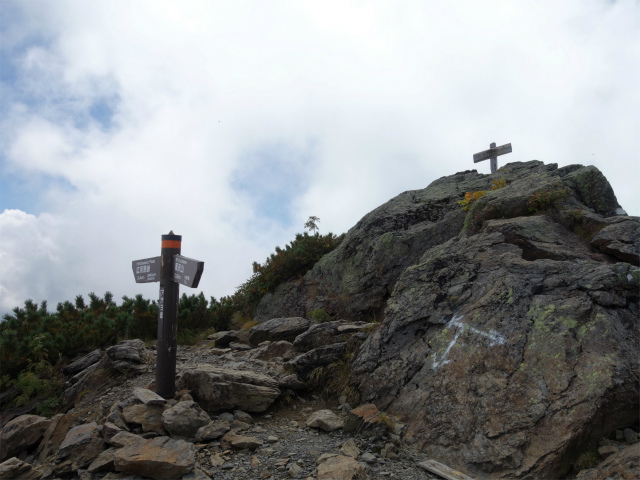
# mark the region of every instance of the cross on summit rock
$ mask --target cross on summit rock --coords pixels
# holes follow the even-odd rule
[[[496,143],[492,142],[490,145],[490,149],[474,154],[473,156],[474,164],[490,158],[490,165],[491,173],[494,173],[497,169],[497,156],[498,156],[512,152],[512,148],[510,143],[501,146],[496,148]]]

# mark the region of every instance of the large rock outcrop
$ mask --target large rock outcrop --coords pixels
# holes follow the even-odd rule
[[[380,328],[366,340],[352,364],[352,380],[359,388],[363,399],[389,412],[407,423],[407,437],[433,458],[481,478],[558,478],[568,471],[577,455],[617,428],[637,422],[640,384],[637,353],[640,349],[638,310],[640,278],[639,259],[640,219],[625,215],[605,177],[594,167],[545,165],[538,161],[506,165],[490,176],[467,171],[437,180],[424,190],[403,193],[364,217],[334,251],[322,258],[302,280],[283,284],[261,301],[256,319],[301,315],[318,307],[351,320],[380,318]],[[487,191],[465,211],[457,203],[468,192]],[[505,187],[492,190],[492,180],[506,179]]]
[[[375,317],[382,318],[384,309],[398,278],[406,268],[417,263],[425,251],[459,235],[477,233],[485,220],[529,216],[544,207],[546,201],[562,200],[564,205],[556,220],[570,230],[589,236],[608,225],[630,217],[614,217],[623,212],[606,178],[594,167],[575,165],[559,168],[555,165],[535,161],[507,164],[492,175],[478,174],[475,170],[463,172],[436,180],[423,190],[404,192],[366,215],[348,232],[340,245],[324,257],[300,280],[286,282],[264,296],[256,311],[255,319],[260,322],[279,317],[305,316],[315,309],[323,309],[332,315],[353,320],[370,320]],[[489,191],[466,212],[457,203],[466,192]],[[506,179],[507,188],[491,191],[493,180]],[[633,253],[624,252],[625,258],[617,257],[627,262]]]

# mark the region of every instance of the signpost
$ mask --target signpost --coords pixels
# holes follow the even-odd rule
[[[510,143],[497,147],[496,146],[495,142],[490,144],[490,149],[474,154],[473,156],[474,164],[490,158],[490,165],[491,173],[494,173],[497,169],[497,156],[513,152],[512,151],[512,147]]]
[[[172,398],[175,394],[175,382],[177,339],[177,316],[179,293],[179,283],[192,288],[197,288],[204,268],[204,262],[181,256],[181,236],[171,233],[161,236],[161,256],[132,261],[132,267],[136,283],[160,282],[158,306],[158,318],[156,370],[156,393],[165,398]]]

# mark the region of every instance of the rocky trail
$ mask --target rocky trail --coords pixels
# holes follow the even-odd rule
[[[235,407],[208,415],[194,399],[200,393],[201,402],[211,408],[213,400],[198,390],[199,385],[178,391],[175,398],[167,401],[153,393],[155,375],[153,371],[155,352],[138,340],[126,341],[103,352],[97,351],[87,354],[65,369],[70,375],[65,394],[66,401],[74,406],[65,414],[60,414],[49,420],[33,415],[23,415],[8,422],[0,434],[4,449],[0,453],[16,456],[0,464],[0,478],[21,478],[105,480],[150,478],[217,479],[226,480],[303,478],[307,479],[352,478],[441,479],[419,465],[429,459],[402,441],[403,425],[394,423],[372,405],[351,409],[344,399],[326,399],[318,392],[312,394],[297,376],[286,371],[283,357],[269,358],[269,349],[279,354],[285,346],[285,357],[292,361],[293,344],[284,340],[264,340],[255,349],[247,344],[248,331],[218,333],[202,345],[177,347],[177,386],[184,386],[185,377],[212,368],[230,378],[239,371],[263,381],[280,377],[278,393],[275,397],[246,391],[246,384],[231,379],[227,398],[220,400],[230,407],[235,395],[246,410],[262,410],[249,413]],[[303,322],[308,330],[313,324],[303,319],[276,319],[265,324],[275,326],[266,338],[290,338],[283,325]],[[134,453],[118,464],[116,453],[135,443],[165,442]],[[321,331],[348,325],[345,321],[314,325],[315,330]],[[320,354],[313,365],[327,363]],[[232,344],[224,348],[212,347],[217,337],[219,345]],[[350,329],[351,334],[362,329],[359,323]]]

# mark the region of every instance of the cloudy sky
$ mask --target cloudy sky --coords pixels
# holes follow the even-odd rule
[[[289,242],[311,214],[320,217],[321,232],[343,233],[371,210],[403,191],[423,188],[438,177],[473,168],[488,174],[488,162],[473,166],[472,154],[496,144],[513,143],[513,153],[499,158],[499,163],[537,159],[562,166],[574,163],[596,165],[611,182],[621,205],[632,215],[640,215],[639,170],[640,88],[640,4],[637,0],[431,1],[228,1],[142,0],[66,1],[0,0],[0,314],[30,299],[47,300],[52,311],[58,302],[91,292],[157,298],[158,284],[135,284],[130,261],[160,254],[160,235],[171,230],[183,236],[182,253],[206,262],[200,289],[180,291],[218,297],[229,294],[251,275],[251,262],[263,262],[275,246]]]

